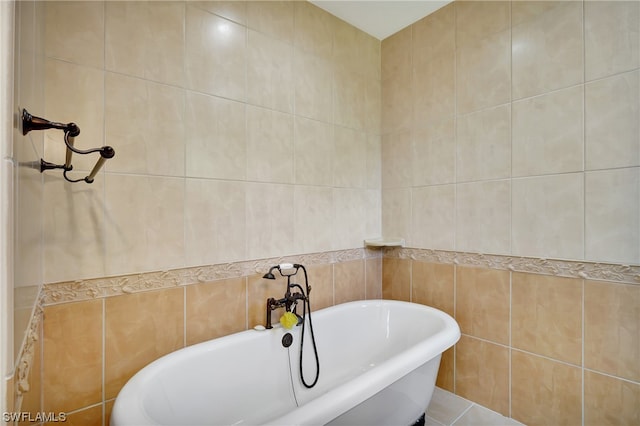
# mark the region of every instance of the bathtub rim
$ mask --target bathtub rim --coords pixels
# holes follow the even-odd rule
[[[432,359],[454,345],[460,339],[460,330],[458,324],[450,315],[436,308],[411,302],[382,299],[367,299],[343,303],[318,310],[312,313],[312,318],[316,314],[330,315],[331,311],[350,309],[360,304],[364,309],[367,305],[394,306],[398,307],[407,306],[430,312],[444,322],[444,327],[424,340],[387,359],[369,370],[333,388],[303,405],[294,407],[291,413],[286,413],[282,416],[264,420],[266,425],[324,424],[347,411]],[[118,420],[118,413],[122,412],[128,424],[158,424],[154,418],[148,415],[144,405],[144,397],[134,391],[143,388],[148,380],[168,363],[183,356],[185,351],[196,351],[205,346],[205,351],[220,350],[220,345],[228,346],[242,340],[254,338],[255,333],[282,333],[287,332],[278,324],[271,330],[260,330],[250,329],[202,342],[176,350],[157,359],[143,367],[130,378],[117,395],[112,412],[110,425],[115,425]],[[326,407],[329,403],[332,409],[328,414]],[[128,396],[129,400],[120,399],[121,395]],[[398,367],[389,367],[398,362]]]
[[[344,310],[350,305],[373,302],[375,303],[417,307],[427,310],[444,321],[445,327],[428,338],[389,358],[375,367],[317,397],[311,401],[296,408],[295,412],[267,421],[267,425],[282,425],[325,424],[347,411],[354,406],[366,400],[391,384],[425,364],[454,345],[459,339],[461,334],[458,324],[450,315],[436,308],[412,302],[399,301],[383,299],[371,299],[344,303],[325,308],[327,311],[344,306]],[[325,408],[328,403],[334,408],[330,415]],[[390,367],[394,363],[399,363],[397,368]],[[390,376],[395,376],[392,381]]]

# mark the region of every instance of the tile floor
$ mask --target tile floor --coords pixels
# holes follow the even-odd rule
[[[436,387],[430,404],[426,413],[426,426],[477,426],[514,426],[523,424],[509,418],[505,417],[500,414],[444,390]]]

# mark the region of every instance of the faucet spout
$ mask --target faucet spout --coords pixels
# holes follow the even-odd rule
[[[298,318],[302,318],[295,312],[296,305],[299,300],[305,301],[306,297],[300,292],[296,292],[292,293],[288,291],[282,299],[268,298],[266,304],[266,309],[265,328],[269,329],[273,328],[271,317],[271,312],[276,309],[284,307],[286,312],[291,312],[295,313]]]

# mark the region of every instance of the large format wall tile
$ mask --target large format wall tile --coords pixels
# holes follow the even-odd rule
[[[453,183],[455,179],[456,161],[456,141],[454,120],[452,116],[441,120],[431,121],[413,129],[412,133],[413,143],[413,149],[411,153],[412,160],[417,159],[415,166],[411,167],[413,174],[413,185],[417,186]],[[384,165],[386,171],[389,156],[385,155]]]
[[[185,265],[192,266],[238,261],[246,259],[246,229],[245,210],[246,206],[245,183],[241,182],[194,179],[187,179],[185,187],[185,225],[184,229]]]
[[[245,27],[191,6],[187,5],[186,16],[186,48],[184,66],[188,88],[197,91],[236,100],[244,101],[246,97],[246,59],[247,32]]]
[[[456,194],[456,227],[455,231],[456,239],[456,249],[462,251],[479,251],[485,253],[510,253],[511,235],[511,182],[507,180],[476,182],[457,185]]]
[[[640,73],[638,70],[585,84],[585,105],[586,125],[585,130],[586,170],[602,169],[640,165],[640,99]]]
[[[462,333],[503,344],[509,344],[510,312],[509,306],[510,292],[510,277],[508,272],[478,268],[456,267],[456,319],[460,326]]]
[[[640,210],[640,167],[599,171],[586,173],[585,180],[585,258],[603,261],[622,262],[634,264],[640,263],[640,228],[639,224]]]
[[[110,399],[116,397],[122,386],[138,371],[150,362],[184,346],[184,288],[174,288],[155,291],[130,294],[105,299],[105,363],[104,367],[105,383],[105,398]]]
[[[100,1],[92,2],[58,1],[46,3],[45,30],[45,49],[48,56],[78,64],[101,68],[104,64],[104,48],[105,4]]]
[[[247,179],[260,182],[293,183],[294,178],[293,161],[294,152],[293,145],[293,116],[288,114],[253,106],[247,106]]]
[[[435,57],[414,62],[413,69],[413,81],[414,89],[412,93],[413,103],[414,126],[423,123],[433,121],[440,118],[453,116],[455,112],[455,51],[451,49]]]
[[[43,359],[43,409],[48,412],[68,412],[100,402],[102,398],[102,373],[103,355],[102,340],[102,319],[103,301],[93,300],[48,307],[43,312],[46,320],[44,324]]]
[[[346,262],[334,265],[334,280],[335,304],[365,299],[366,288],[365,287],[365,264],[364,260],[358,260],[354,261]]]
[[[383,273],[382,278],[382,295],[383,299],[388,299],[406,301],[411,301],[411,262],[404,259],[396,259],[384,258],[382,269]]]
[[[308,282],[312,289],[310,296],[310,303],[313,311],[329,307],[334,305],[334,299],[335,295],[334,286],[334,270],[333,265],[314,265],[306,267],[308,274]],[[299,284],[304,286],[303,278],[301,275],[298,280]],[[274,297],[278,295],[276,292]],[[381,274],[379,278],[381,279]]]
[[[403,131],[399,132],[386,134],[382,136],[382,156],[385,160],[382,164],[382,184],[383,188],[395,188],[411,186],[414,168],[413,163],[414,159],[412,149],[412,139],[410,131]]]
[[[528,425],[546,425],[550,424],[567,425],[581,424],[582,416],[582,399],[581,395],[582,375],[580,368],[557,362],[518,351],[512,349],[511,356],[511,363],[512,387],[511,391],[512,417]]]
[[[332,63],[328,60],[322,57],[316,56],[306,52],[297,51],[294,53],[293,72],[294,95],[295,101],[296,115],[314,119],[329,123],[333,118],[333,94],[332,90],[333,80],[333,74]]]
[[[335,17],[324,10],[317,7],[309,2],[294,2],[294,46],[298,49],[318,56],[327,59],[331,58],[333,51],[333,25]]]
[[[590,426],[610,426],[626,424],[631,425],[640,423],[640,410],[638,410],[638,401],[640,401],[640,384],[617,379],[586,370],[584,378],[584,424]]]
[[[367,138],[365,133],[355,130],[338,126],[334,126],[333,133],[334,140],[333,161],[333,186],[338,187],[354,187],[363,188],[365,185],[366,171],[367,164],[366,163]]]
[[[107,73],[105,80],[105,143],[116,148],[117,155],[107,163],[107,171],[172,176],[184,176],[185,159],[184,106],[185,102],[183,90],[169,86],[113,73]]]
[[[107,275],[115,275],[134,272],[173,268],[183,266],[185,261],[184,254],[184,199],[184,179],[146,176],[118,175],[107,174],[105,178],[106,264]]]
[[[462,182],[509,178],[511,173],[511,112],[508,104],[474,113],[458,117],[457,121],[456,148],[456,168],[457,182]]]
[[[299,185],[294,188],[294,216],[293,227],[296,237],[295,243],[299,253],[327,251],[333,249],[334,242],[332,233],[318,233],[318,229],[329,229],[334,220],[334,208],[333,189],[322,187],[301,186]]]
[[[382,299],[382,259],[378,258],[374,258],[372,259],[366,259],[365,264],[366,293],[366,299]]]
[[[606,1],[589,1],[584,3],[585,47],[585,75],[587,80],[603,77],[640,67],[640,3],[633,1],[610,2]]]
[[[382,190],[382,213],[381,217],[382,229],[384,233],[387,237],[397,237],[404,238],[407,245],[415,244],[411,241],[412,235],[412,189],[405,188],[400,190],[396,189]],[[447,238],[446,241],[452,241],[452,239]]]
[[[246,221],[247,255],[249,259],[256,259],[280,256],[294,253],[293,249],[294,239],[294,187],[289,185],[258,183],[246,183]]]
[[[365,128],[366,100],[367,85],[365,77],[359,73],[354,71],[334,70],[333,97],[333,122],[338,125],[355,129],[361,130]]]
[[[556,173],[583,171],[583,148],[584,144],[583,127],[583,87],[574,87],[518,102],[513,103],[513,134],[512,138],[513,162],[513,176],[527,176]]]
[[[105,252],[105,240],[104,207],[105,201],[104,194],[105,182],[100,175],[89,188],[84,183],[71,185],[58,176],[46,176],[42,201],[48,208],[49,214],[44,217],[43,229],[44,261],[44,282],[54,282],[68,280],[78,276],[98,277],[106,275]],[[42,238],[39,233],[36,238]]]
[[[585,281],[585,308],[584,367],[630,380],[640,381],[640,366],[637,362],[640,356],[640,287],[636,285],[629,285],[592,281]]]
[[[567,174],[512,180],[512,253],[516,255],[578,259],[582,259],[584,255],[584,226],[583,173],[578,173]]]
[[[412,105],[410,101],[412,94],[412,74],[410,69],[397,72],[388,77],[383,79],[381,83],[382,100],[381,107],[381,130],[382,134],[409,129],[412,123]]]
[[[334,133],[333,125],[301,117],[296,117],[294,125],[294,146],[295,152],[294,157],[295,179],[295,184],[313,185],[332,186],[333,183],[335,154]]]
[[[81,149],[93,148],[104,144],[104,76],[102,71],[97,69],[52,59],[47,59],[45,65],[45,84],[44,91],[45,103],[44,111],[29,111],[36,115],[53,121],[65,123],[76,123],[82,132],[75,140],[75,147]],[[66,148],[63,139],[63,133],[59,130],[46,130],[44,138],[43,158],[47,161],[57,164],[64,164]],[[72,158],[73,171],[89,171],[94,167],[98,154],[88,155],[75,155]],[[74,173],[71,178],[82,178],[88,173],[78,176]]]
[[[342,249],[359,247],[363,244],[362,235],[372,235],[367,233],[367,222],[362,219],[368,216],[366,197],[367,197],[367,191],[362,189],[350,188],[333,188],[333,202],[334,208],[333,217],[335,222],[334,229],[334,233],[332,237],[334,249]]]
[[[511,36],[510,31],[506,30],[489,36],[474,43],[458,47],[456,51],[456,96],[457,114],[463,114],[486,108],[503,104],[509,101],[511,97],[511,63],[510,46]]]
[[[456,28],[455,24],[456,14],[456,3],[451,3],[423,18],[412,25],[412,42],[413,49],[412,56],[414,63],[419,63],[428,62],[429,60],[447,52],[454,52],[455,48],[455,38]],[[383,60],[387,61],[388,55],[383,55]],[[393,47],[388,52],[393,53]]]
[[[456,394],[485,406],[504,415],[509,415],[509,348],[463,335],[456,346],[455,355],[455,384]]]
[[[512,346],[521,349],[577,365],[582,365],[582,311],[583,285],[582,280],[521,273],[514,273],[512,277],[512,327],[511,332]]]
[[[463,46],[475,43],[479,40],[483,39],[492,35],[509,29],[510,23],[511,3],[504,1],[462,1],[455,3],[456,21],[455,25],[456,35],[456,45]]]
[[[281,40],[289,44],[292,43],[294,24],[294,3],[289,1],[271,1],[267,2],[259,1],[249,1],[247,4],[247,26],[252,29],[256,30]]]
[[[246,106],[242,103],[221,98],[187,91],[186,95],[185,122],[185,136],[186,176],[193,177],[244,180],[247,173]]]
[[[293,71],[293,50],[292,46],[254,31],[249,31],[247,43],[247,103],[290,113],[293,112],[293,87],[290,83]]]
[[[583,82],[583,2],[567,2],[559,1],[547,2],[525,1],[514,1],[512,13],[513,26],[512,35],[513,99],[519,99],[574,85]]]
[[[387,79],[397,74],[409,75],[412,63],[412,51],[411,47],[412,37],[412,28],[406,28],[403,30],[399,31],[385,39],[381,44],[382,53],[381,66],[382,80]]]
[[[420,262],[414,261],[412,264],[412,302],[419,303],[437,308],[447,313],[452,316],[454,315],[454,265]]]
[[[185,4],[178,2],[153,3],[149,2],[106,2],[105,33],[105,66],[107,70],[143,78],[149,80],[182,86],[184,82],[185,32]]]
[[[455,243],[455,189],[454,185],[437,185],[431,186],[414,188],[411,192],[411,201],[412,205],[411,214],[412,219],[411,224],[412,239],[411,244],[416,247],[428,247],[449,250],[453,250]],[[400,236],[408,239],[406,235],[400,234]]]
[[[202,283],[188,286],[185,291],[185,330],[186,334],[185,338],[186,346],[245,330],[247,326],[246,299],[247,294],[246,279],[242,277],[233,279]]]

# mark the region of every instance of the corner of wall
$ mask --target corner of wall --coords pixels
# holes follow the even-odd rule
[[[11,408],[10,399],[12,394],[7,390],[11,388],[11,379],[13,367],[13,337],[12,314],[13,310],[12,245],[13,225],[12,221],[13,191],[13,164],[11,159],[13,124],[12,108],[13,104],[13,63],[14,41],[14,8],[15,4],[13,0],[0,2],[0,53],[0,73],[3,77],[0,81],[0,149],[2,165],[0,179],[0,227],[3,236],[0,242],[0,294],[0,357],[3,361],[0,368],[2,384],[0,386],[0,401],[2,413]]]

